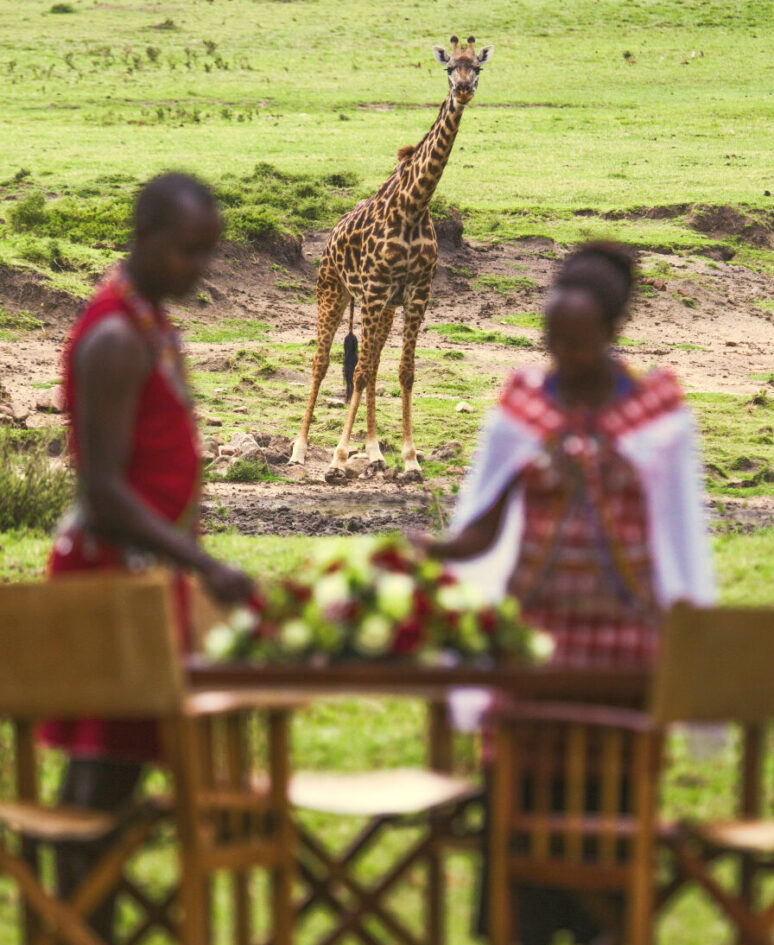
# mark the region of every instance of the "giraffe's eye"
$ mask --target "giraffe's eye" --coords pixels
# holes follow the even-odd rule
[[[473,67],[473,70],[476,75],[478,75],[479,74],[481,70],[480,67]]]

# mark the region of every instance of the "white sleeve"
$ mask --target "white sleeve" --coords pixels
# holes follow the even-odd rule
[[[523,468],[540,450],[540,441],[530,430],[498,408],[487,419],[457,506],[453,515],[450,530],[452,534],[457,533],[489,511]],[[450,563],[451,569],[461,578],[477,585],[487,601],[497,601],[502,597],[519,552],[523,520],[523,499],[521,490],[516,489],[510,497],[500,531],[493,545],[481,555],[466,561]]]
[[[619,449],[639,471],[646,498],[657,595],[661,605],[667,607],[677,600],[684,600],[700,605],[709,605],[715,601],[716,591],[704,502],[704,489],[697,435],[692,415],[687,408],[681,408],[632,433],[622,436],[619,442]]]

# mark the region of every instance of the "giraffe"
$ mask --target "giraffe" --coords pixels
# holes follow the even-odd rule
[[[470,36],[465,47],[452,35],[450,55],[441,47],[433,47],[435,57],[448,74],[449,92],[432,127],[418,145],[400,148],[395,169],[374,195],[356,204],[333,228],[321,258],[317,282],[317,347],[312,366],[312,385],[306,410],[290,461],[291,465],[305,463],[309,430],[320,385],[328,369],[332,342],[349,302],[349,332],[345,340],[344,364],[349,406],[341,436],[324,479],[330,483],[343,482],[350,438],[362,395],[366,391],[367,418],[366,451],[369,463],[365,474],[371,476],[386,467],[375,428],[376,371],[398,306],[403,306],[404,320],[399,376],[402,400],[402,456],[405,482],[423,480],[413,439],[412,404],[416,342],[429,298],[437,261],[437,242],[428,206],[451,153],[464,108],[474,96],[481,67],[492,59],[493,45],[475,52],[475,38]],[[354,329],[354,299],[361,298],[362,350],[359,357]]]

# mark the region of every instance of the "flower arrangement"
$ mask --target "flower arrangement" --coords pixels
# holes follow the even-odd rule
[[[494,606],[486,603],[477,586],[457,580],[440,562],[419,556],[407,541],[395,538],[368,538],[346,546],[326,547],[312,557],[299,577],[289,577],[266,584],[250,606],[234,611],[229,622],[217,625],[209,633],[204,650],[214,660],[247,660],[267,663],[302,661],[315,663],[351,659],[410,659],[435,666],[466,660],[480,662],[509,658],[531,663],[544,661],[552,654],[552,638],[521,623],[517,599],[508,596]]]

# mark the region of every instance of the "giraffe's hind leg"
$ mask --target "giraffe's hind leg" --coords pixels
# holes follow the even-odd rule
[[[387,306],[383,312],[380,320],[375,330],[374,345],[374,366],[368,377],[366,388],[367,414],[367,429],[365,450],[369,460],[369,464],[364,473],[365,477],[371,477],[387,468],[380,446],[376,430],[375,406],[376,402],[376,381],[382,351],[392,326],[396,308]]]
[[[317,346],[312,365],[312,384],[306,410],[298,437],[295,441],[289,463],[304,465],[308,444],[308,435],[319,390],[328,368],[330,359],[330,350],[335,333],[341,322],[350,295],[330,263],[323,261],[318,275],[317,288]]]

